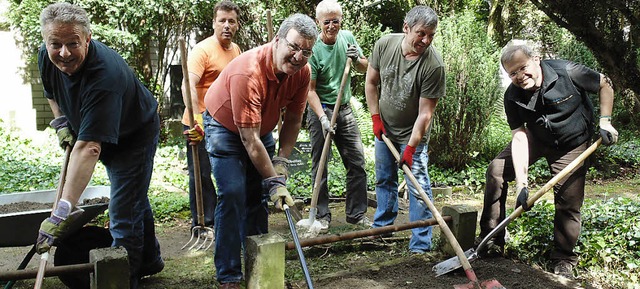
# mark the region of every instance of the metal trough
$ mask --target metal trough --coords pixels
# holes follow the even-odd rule
[[[38,231],[43,220],[51,215],[51,208],[47,209],[0,214],[0,231],[10,233],[0,235],[0,247],[28,246],[34,244],[38,235]],[[56,197],[56,190],[43,190],[39,191],[23,192],[0,195],[0,205],[23,202],[53,203]],[[85,205],[78,206],[85,211],[82,215],[74,224],[69,232],[74,232],[81,227],[105,211],[108,207],[108,203],[101,203],[97,204]],[[80,204],[87,199],[110,197],[110,186],[91,186],[86,188],[79,200]]]

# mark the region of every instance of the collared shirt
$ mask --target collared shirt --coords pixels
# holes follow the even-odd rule
[[[239,133],[238,128],[260,127],[260,137],[270,133],[277,125],[281,108],[286,107],[287,113],[303,114],[305,108],[310,79],[310,69],[308,65],[292,75],[287,75],[280,81],[274,73],[274,68],[272,52],[273,42],[271,42],[243,53],[228,64],[220,75],[209,88],[205,96],[205,104],[208,112],[217,121],[232,132]]]
[[[540,64],[542,69],[543,81],[539,90],[533,93],[511,84],[505,92],[504,101],[508,124],[512,130],[524,126],[537,138],[545,144],[562,149],[570,149],[588,140],[592,133],[593,121],[593,107],[587,93],[597,93],[599,89],[600,77],[599,73],[584,66],[565,60],[543,60]]]

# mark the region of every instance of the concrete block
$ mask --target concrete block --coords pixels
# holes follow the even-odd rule
[[[432,195],[436,198],[451,198],[452,196],[452,187],[448,186],[444,186],[446,187],[433,187],[431,188],[432,192]]]
[[[442,210],[442,216],[452,216],[452,221],[447,224],[458,241],[463,250],[466,250],[473,247],[475,238],[477,217],[478,213],[473,207],[465,205],[454,205],[450,206],[444,206]],[[455,255],[455,252],[448,241],[446,242],[443,249],[444,252],[451,255]]]
[[[248,237],[245,241],[246,247],[245,267],[246,289],[274,288],[284,288],[285,284],[284,274],[285,270],[285,240],[281,235],[270,233],[269,234],[257,235]]]
[[[90,263],[95,264],[95,269],[90,278],[91,282],[91,289],[130,289],[128,256],[125,248],[120,246],[121,247],[113,247],[96,249],[90,250]]]

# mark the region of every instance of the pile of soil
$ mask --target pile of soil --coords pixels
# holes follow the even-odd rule
[[[26,201],[24,202],[19,202],[0,205],[0,214],[4,214],[20,212],[25,212],[38,210],[51,209],[54,203],[42,203],[36,202]],[[109,197],[102,197],[98,198],[85,199],[79,206],[109,203]]]

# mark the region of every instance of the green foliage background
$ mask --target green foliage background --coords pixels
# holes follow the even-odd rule
[[[577,268],[584,271],[600,282],[607,284],[608,288],[637,288],[640,274],[640,199],[620,198],[607,199],[606,201],[586,199],[582,209],[582,231],[575,249],[576,253],[580,256]],[[548,269],[552,268],[550,256],[553,245],[553,230],[554,206],[552,201],[537,202],[532,210],[515,219],[508,227],[510,238],[505,247],[506,253],[528,264],[535,265]]]

